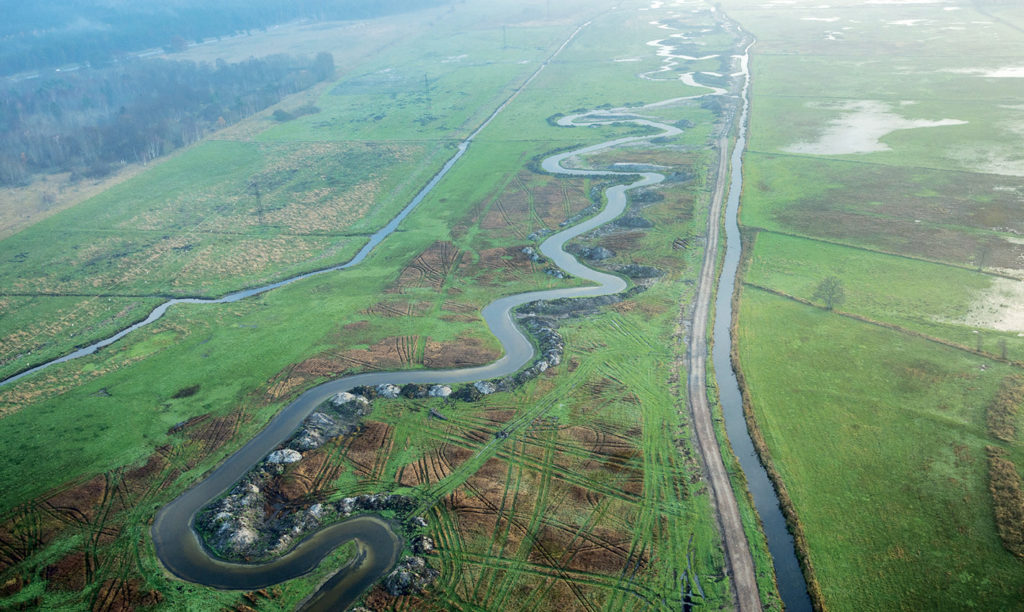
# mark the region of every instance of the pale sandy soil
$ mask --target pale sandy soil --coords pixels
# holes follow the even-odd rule
[[[966,145],[958,147],[950,153],[950,157],[970,169],[985,173],[1012,176],[1024,176],[1024,158],[1019,147],[991,143],[984,146],[980,145]]]
[[[1024,333],[1024,280],[1016,280],[996,278],[987,291],[981,293],[976,297],[963,321],[967,325],[983,328]]]

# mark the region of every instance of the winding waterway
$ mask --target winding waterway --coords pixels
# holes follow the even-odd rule
[[[379,243],[396,231],[399,225],[441,181],[465,153],[472,141],[528,86],[534,81],[556,56],[564,50],[590,22],[588,21],[577,28],[503,103],[462,142],[457,147],[457,151],[403,209],[383,227],[373,234],[362,248],[348,261],[342,264],[308,272],[266,285],[235,292],[219,298],[179,298],[171,299],[154,308],[146,318],[106,338],[57,358],[33,367],[0,381],[0,387],[4,386],[58,364],[89,355],[120,340],[131,333],[162,318],[169,308],[178,304],[226,304],[264,293],[314,276],[346,269],[360,264]]]
[[[486,324],[503,346],[504,356],[490,365],[454,370],[429,370],[367,373],[341,378],[310,389],[271,420],[267,427],[218,467],[208,477],[158,511],[151,529],[158,556],[170,572],[183,579],[221,588],[257,589],[308,573],[335,547],[356,538],[363,561],[343,568],[309,605],[342,610],[393,566],[402,547],[399,538],[385,521],[372,517],[361,517],[332,525],[313,534],[285,556],[264,564],[236,564],[213,558],[202,545],[192,525],[196,512],[229,488],[276,447],[287,439],[313,409],[336,393],[362,385],[421,383],[453,384],[506,376],[516,372],[534,358],[533,345],[514,323],[512,313],[517,306],[538,300],[607,295],[623,291],[628,284],[620,277],[591,269],[563,250],[564,243],[620,216],[627,206],[627,191],[659,183],[665,178],[659,173],[640,173],[638,181],[614,186],[606,190],[607,204],[599,214],[547,238],[539,250],[564,271],[597,285],[530,292],[499,298],[482,309]],[[565,158],[642,140],[679,134],[679,128],[644,119],[635,122],[663,130],[651,136],[622,138],[546,159],[542,167],[549,172],[569,175],[638,176],[634,173],[563,169],[561,163]],[[603,124],[605,111],[565,118],[565,124]],[[615,121],[624,120],[619,110]]]
[[[618,217],[626,208],[628,191],[660,183],[665,177],[655,172],[615,172],[563,168],[566,159],[626,144],[677,135],[681,129],[640,116],[643,110],[707,95],[722,95],[724,90],[708,87],[714,92],[667,100],[637,108],[594,111],[562,118],[558,123],[566,127],[628,122],[660,130],[657,134],[617,139],[548,157],[541,166],[549,173],[573,176],[640,176],[636,181],[606,189],[607,206],[596,215],[549,237],[540,246],[540,252],[568,274],[593,282],[591,286],[528,292],[498,299],[483,308],[484,321],[503,347],[504,355],[498,361],[482,366],[453,370],[429,370],[368,373],[345,377],[310,389],[275,416],[265,428],[205,478],[156,513],[151,531],[158,556],[170,572],[185,580],[225,589],[257,589],[307,574],[338,546],[355,539],[359,554],[332,577],[303,606],[310,610],[343,610],[395,565],[403,546],[391,523],[375,516],[361,516],[328,526],[309,536],[285,556],[263,564],[230,563],[210,556],[192,526],[197,511],[228,489],[295,431],[305,417],[333,394],[361,385],[421,383],[454,384],[506,376],[519,370],[535,357],[531,342],[515,325],[512,312],[517,306],[537,300],[607,295],[623,291],[628,285],[622,278],[589,268],[562,249],[568,241]],[[729,362],[731,297],[739,256],[739,237],[736,222],[748,101],[747,54],[741,57],[745,78],[740,130],[732,161],[732,179],[726,211],[727,252],[719,287],[713,356],[729,437],[742,465],[764,523],[786,607],[792,610],[810,609],[810,602],[773,489],[753,450],[743,417],[738,388]],[[356,266],[410,214],[465,153],[473,139],[566,47],[587,24],[582,25],[505,102],[458,147],[458,151],[404,209],[382,229],[375,233],[355,257],[346,263],[216,299],[175,299],[158,306],[146,319],[109,338],[0,382],[5,385],[58,363],[88,355],[159,319],[172,306],[180,303],[203,304],[230,303],[310,277]],[[691,77],[683,82],[696,86]]]

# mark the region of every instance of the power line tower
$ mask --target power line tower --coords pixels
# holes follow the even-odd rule
[[[257,180],[252,180],[249,186],[254,196],[256,201],[258,220],[259,225],[264,225],[264,215],[261,197],[261,192]]]
[[[432,115],[432,107],[430,93],[430,89],[429,80],[427,74],[424,74],[424,90],[427,107],[427,115],[430,116]]]

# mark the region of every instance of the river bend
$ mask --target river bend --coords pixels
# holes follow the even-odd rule
[[[711,87],[712,92],[660,101],[642,107],[598,110],[562,118],[558,123],[564,127],[628,122],[660,130],[652,135],[621,138],[548,157],[541,165],[546,172],[569,176],[608,176],[639,177],[631,183],[616,185],[605,190],[607,205],[596,215],[549,237],[540,246],[540,252],[568,274],[593,282],[591,286],[529,292],[500,298],[483,308],[484,321],[503,347],[504,356],[491,364],[454,370],[428,370],[366,373],[341,378],[310,389],[276,415],[263,430],[198,483],[157,512],[151,530],[158,557],[169,571],[181,579],[223,589],[257,589],[307,574],[339,546],[354,539],[359,553],[333,576],[303,606],[309,610],[344,610],[395,565],[404,545],[391,524],[377,516],[364,515],[326,526],[306,538],[288,554],[269,562],[258,564],[229,563],[211,556],[200,541],[192,525],[197,511],[225,492],[276,447],[290,437],[308,414],[332,395],[362,385],[421,383],[454,384],[509,376],[528,364],[535,356],[530,340],[515,325],[512,313],[517,306],[537,300],[608,295],[623,291],[628,285],[622,278],[589,268],[562,249],[568,241],[618,217],[627,207],[627,191],[657,184],[665,178],[656,172],[617,172],[564,168],[563,160],[633,142],[675,136],[681,129],[640,116],[641,111],[703,96],[725,94],[723,89]],[[261,287],[240,291],[217,299],[175,298],[160,305],[144,320],[108,338],[0,382],[2,386],[56,364],[96,352],[132,332],[155,321],[176,304],[220,304],[238,301],[309,277],[356,266],[416,208],[464,154],[473,140],[588,24],[583,24],[485,121],[458,146],[457,152],[397,216],[372,236],[355,257],[343,264],[303,274]],[[743,146],[737,146],[733,162],[733,187],[728,215],[736,215],[732,200],[738,198],[739,156]],[[679,78],[687,85],[699,86],[690,74]],[[723,273],[731,284],[735,269]],[[729,234],[730,245],[739,243]],[[746,113],[746,92],[744,88],[744,117]],[[728,340],[715,345],[728,347]]]

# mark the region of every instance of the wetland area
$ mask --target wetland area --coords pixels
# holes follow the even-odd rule
[[[2,189],[0,297],[0,436],[10,457],[0,468],[0,609],[111,610],[592,610],[1013,608],[1021,589],[1024,442],[1024,302],[1024,183],[1012,150],[1024,110],[1012,102],[1021,77],[1007,57],[1024,48],[1024,10],[1000,2],[842,2],[830,7],[798,1],[470,2],[416,3],[391,15],[348,21],[304,20],[165,48],[159,61],[238,62],[279,52],[333,57],[333,73],[279,99],[186,144],[93,178],[43,173]],[[87,70],[72,75],[21,73],[12,84],[72,82]],[[963,57],[938,54],[939,40],[956,36]]]

